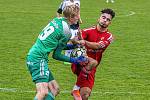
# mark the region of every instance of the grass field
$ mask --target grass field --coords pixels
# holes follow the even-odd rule
[[[116,12],[116,17],[113,22],[109,29],[115,36],[116,39],[106,51],[101,63],[98,68],[96,75],[95,85],[93,89],[93,93],[91,95],[90,100],[150,100],[150,35],[150,0],[116,0],[115,4],[108,3],[110,4],[105,3],[105,0],[81,0],[81,15],[83,22],[81,28],[89,27],[95,24],[99,15],[99,11],[103,8],[113,8]],[[59,6],[61,0],[0,0],[0,65],[0,100],[33,100],[35,93],[35,88],[28,71],[25,62],[25,58],[27,53],[29,49],[37,38],[38,34],[41,30],[56,14],[57,7]],[[69,65],[64,65],[62,62],[54,60],[50,58],[49,66],[53,73],[61,88],[61,92],[55,100],[74,100],[70,94],[75,81],[75,77],[72,73]]]

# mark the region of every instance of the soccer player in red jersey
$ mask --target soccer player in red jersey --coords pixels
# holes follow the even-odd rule
[[[81,96],[82,100],[88,100],[88,96],[89,97],[93,87],[95,78],[96,69],[98,65],[99,65],[102,58],[103,53],[113,40],[113,38],[112,34],[108,31],[108,27],[111,23],[112,20],[115,16],[115,12],[111,9],[106,8],[108,9],[103,9],[99,18],[98,21],[97,25],[86,29],[83,29],[81,32],[83,40],[80,41],[81,44],[85,46],[86,46],[87,50],[87,54],[89,58],[90,57],[96,60],[97,60],[98,64],[97,66],[93,66],[91,70],[87,73],[82,69],[86,67],[84,67],[79,65],[72,64],[72,69],[73,73],[77,75],[77,80],[76,84],[73,89],[72,94],[75,100],[78,100],[75,98]]]

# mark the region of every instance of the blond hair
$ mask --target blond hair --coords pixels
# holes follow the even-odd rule
[[[69,18],[74,18],[79,12],[80,8],[77,6],[73,4],[74,5],[67,6],[65,7],[63,13],[64,17]]]

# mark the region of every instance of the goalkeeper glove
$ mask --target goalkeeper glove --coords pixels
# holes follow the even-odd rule
[[[71,56],[70,61],[70,62],[75,64],[79,64],[84,66],[88,63],[88,59],[86,57],[82,56],[81,56],[77,58],[72,58]]]

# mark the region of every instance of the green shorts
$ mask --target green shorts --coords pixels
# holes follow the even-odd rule
[[[33,82],[37,83],[42,82],[49,82],[53,80],[54,80],[54,78],[51,72],[48,67],[48,61],[45,59],[38,60],[33,58],[32,56],[27,56],[27,61],[26,61],[28,69],[29,70],[32,77]]]

